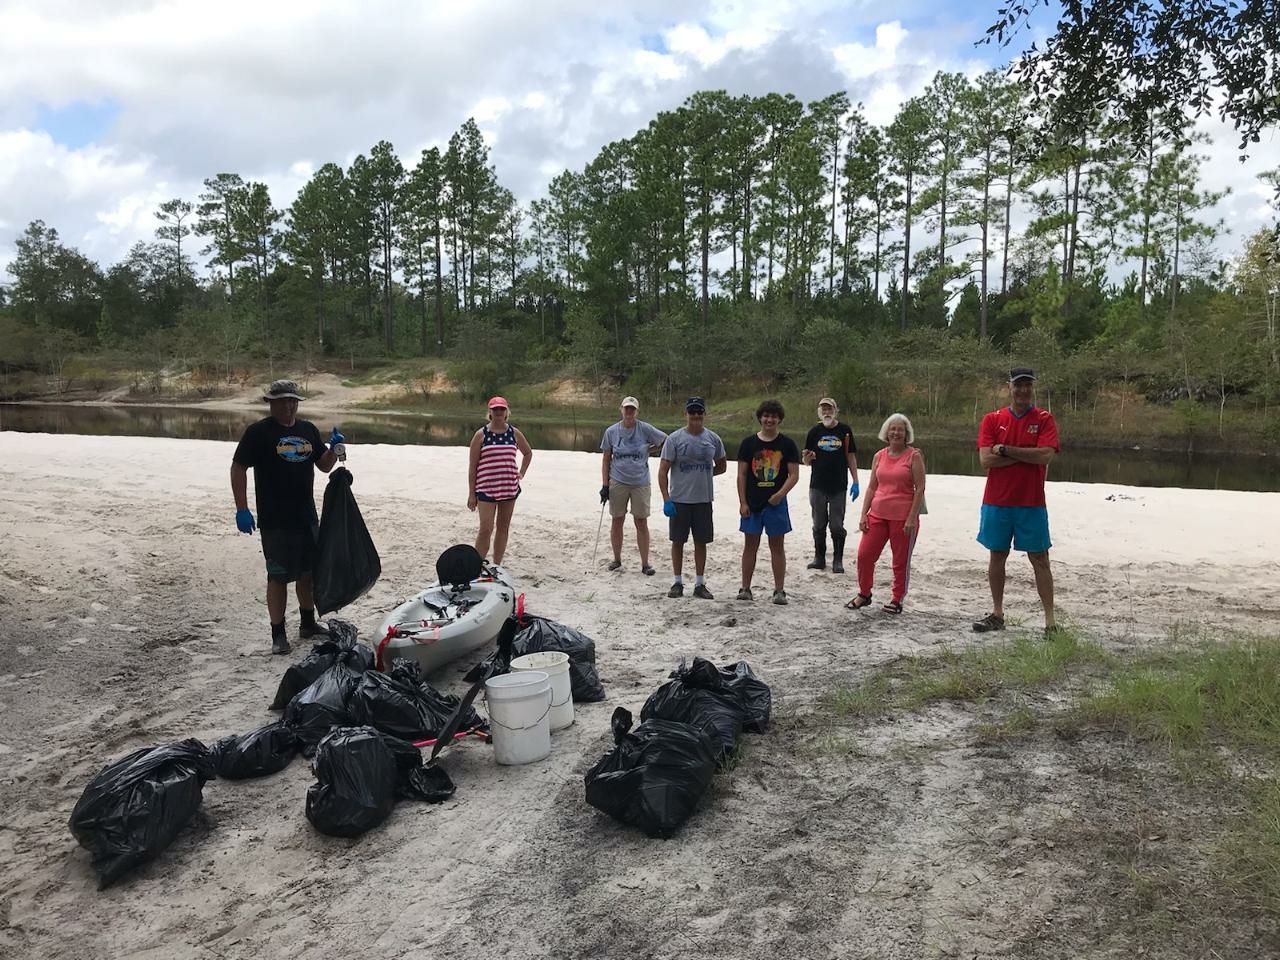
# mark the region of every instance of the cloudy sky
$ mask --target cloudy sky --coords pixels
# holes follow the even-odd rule
[[[155,206],[175,195],[194,200],[202,180],[224,170],[267,182],[277,206],[286,208],[312,171],[329,160],[345,164],[384,138],[411,164],[424,146],[443,143],[471,115],[484,130],[500,180],[526,201],[541,195],[549,179],[566,167],[579,169],[606,143],[632,134],[655,114],[700,89],[724,89],[736,95],[788,91],[807,101],[844,89],[877,122],[888,122],[903,98],[919,93],[939,68],[977,73],[1006,59],[1003,51],[975,45],[997,3],[975,3],[967,13],[942,0],[804,0],[646,0],[629,4],[600,0],[223,0],[219,4],[172,0],[0,0],[0,265],[10,261],[14,240],[31,219],[43,219],[69,243],[104,265],[118,260],[134,241],[153,236]],[[1212,122],[1204,127],[1213,136],[1207,186],[1234,189],[1219,211],[1232,229],[1223,253],[1275,216],[1255,175],[1280,157],[1280,142],[1273,135],[1244,166],[1236,162],[1236,138]]]

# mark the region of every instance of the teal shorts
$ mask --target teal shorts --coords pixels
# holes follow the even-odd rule
[[[977,537],[978,542],[992,552],[1008,552],[1010,548],[1029,553],[1047,552],[1051,546],[1047,508],[1042,506],[998,506],[984,503],[981,508],[980,527]]]

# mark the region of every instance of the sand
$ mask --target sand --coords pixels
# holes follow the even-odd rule
[[[536,611],[577,627],[596,639],[607,702],[579,705],[575,726],[556,734],[551,759],[524,767],[499,768],[479,741],[452,748],[442,760],[459,789],[444,805],[401,804],[385,825],[352,842],[318,835],[302,815],[310,772],[304,760],[260,782],[209,782],[198,819],[160,858],[102,893],[65,823],[87,780],[108,762],[139,747],[195,735],[206,742],[269,722],[267,708],[287,659],[270,656],[258,539],[236,535],[228,478],[230,443],[1,433],[0,438],[0,613],[5,661],[0,680],[0,957],[274,958],[365,957],[827,957],[1026,956],[1050,917],[1062,942],[1088,943],[1089,916],[1071,893],[1074,872],[1006,832],[1050,803],[1060,814],[1089,801],[1062,778],[1063,756],[1004,758],[971,749],[959,710],[941,709],[868,731],[851,753],[822,749],[820,695],[895,658],[978,641],[968,623],[988,610],[984,552],[973,540],[982,480],[932,476],[905,615],[844,611],[854,577],[803,569],[810,545],[803,489],[790,499],[800,529],[788,540],[790,606],[735,602],[740,552],[732,474],[720,478],[708,574],[716,601],[667,600],[669,561],[660,517],[655,525],[655,577],[641,577],[629,527],[622,571],[606,574],[607,530],[596,558],[598,463],[591,454],[537,451],[519,503],[506,565]],[[1159,643],[1173,625],[1209,623],[1242,630],[1273,629],[1280,606],[1280,495],[1051,483],[1049,497],[1060,608],[1070,620],[1116,646]],[[746,658],[776,693],[771,733],[747,739],[738,766],[718,778],[708,801],[673,840],[648,840],[585,805],[581,775],[610,745],[607,721],[616,705],[637,709],[679,659],[699,654],[723,662]],[[369,637],[386,611],[432,577],[438,552],[474,536],[475,518],[465,510],[465,449],[370,445],[350,450],[355,493],[383,558],[383,581],[342,615]],[[1040,624],[1027,564],[1014,560],[1007,605],[1014,630]],[[1032,786],[1014,802],[994,786],[1013,764]],[[954,733],[957,747],[909,757],[912,745]],[[432,678],[459,693],[464,663]],[[884,558],[876,600],[888,598]],[[1012,812],[987,813],[994,796]]]

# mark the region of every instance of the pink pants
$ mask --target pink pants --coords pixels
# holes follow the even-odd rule
[[[868,517],[869,529],[861,535],[857,555],[857,569],[859,592],[867,597],[872,594],[875,567],[887,541],[891,547],[893,580],[892,600],[901,604],[906,597],[910,576],[910,562],[919,530],[919,520],[915,530],[909,532],[904,529],[904,520],[886,520],[869,513]]]

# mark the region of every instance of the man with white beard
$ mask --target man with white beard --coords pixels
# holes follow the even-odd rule
[[[851,428],[837,419],[838,406],[833,398],[823,397],[818,404],[819,423],[809,430],[802,453],[802,461],[812,469],[809,496],[812,514],[815,558],[807,565],[808,569],[822,570],[826,568],[826,534],[829,526],[832,540],[832,573],[844,573],[843,552],[846,536],[844,521],[846,507],[844,481],[847,472],[852,479],[849,491],[849,502],[856,501],[860,492],[857,469],[856,444]]]

